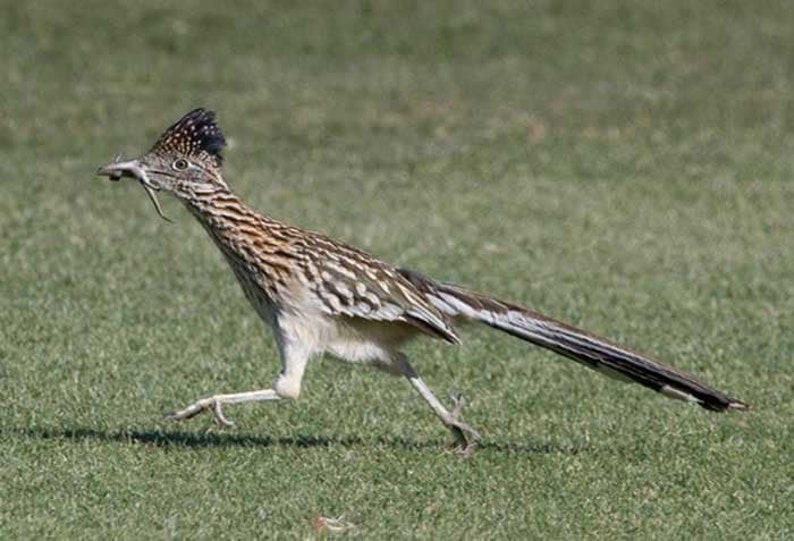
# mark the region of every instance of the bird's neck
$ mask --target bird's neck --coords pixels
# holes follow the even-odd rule
[[[190,197],[179,197],[190,212],[196,217],[225,258],[238,279],[246,295],[263,318],[268,321],[283,295],[283,290],[289,280],[288,265],[284,265],[284,253],[288,251],[294,237],[289,226],[253,210],[226,187],[205,187],[199,192],[192,192]],[[251,268],[256,269],[252,276]]]
[[[192,190],[190,194],[180,194],[179,198],[185,206],[204,226],[216,229],[228,229],[253,218],[267,218],[260,215],[247,205],[236,195],[224,186],[213,185],[197,190]]]
[[[186,207],[210,233],[217,240],[226,236],[242,230],[256,230],[261,235],[267,236],[269,228],[280,228],[280,223],[273,219],[257,212],[247,205],[236,195],[224,186],[214,185],[192,191],[189,195],[179,196]]]

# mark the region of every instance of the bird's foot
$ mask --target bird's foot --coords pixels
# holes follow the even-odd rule
[[[481,440],[481,436],[477,430],[459,420],[459,417],[465,404],[465,399],[459,395],[454,394],[450,394],[450,398],[454,404],[449,419],[445,419],[445,423],[452,433],[455,439],[453,446],[454,450],[467,457],[473,453],[475,447]]]
[[[447,423],[448,428],[450,429],[456,441],[452,445],[452,450],[466,457],[471,456],[474,450],[481,439],[480,433],[468,425],[456,420],[451,422]]]
[[[205,411],[211,411],[214,417],[216,424],[222,427],[229,427],[234,426],[234,423],[223,415],[222,408],[222,401],[215,397],[209,397],[197,401],[185,408],[166,415],[165,419],[169,421],[180,421],[194,417]]]

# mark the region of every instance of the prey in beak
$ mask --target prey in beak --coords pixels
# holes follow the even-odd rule
[[[163,212],[155,193],[159,188],[153,185],[149,179],[145,170],[140,164],[138,160],[120,161],[120,155],[117,155],[111,163],[99,167],[96,174],[100,176],[106,176],[112,181],[118,181],[125,177],[137,179],[145,190],[158,215],[166,221],[173,223]]]

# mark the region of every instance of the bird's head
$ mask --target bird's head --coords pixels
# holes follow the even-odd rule
[[[225,139],[215,120],[215,112],[199,108],[186,114],[163,132],[150,150],[139,158],[127,161],[117,159],[99,168],[97,174],[116,181],[124,177],[134,178],[139,181],[151,199],[160,216],[167,219],[163,214],[155,194],[158,191],[170,192],[180,199],[188,201],[197,197],[203,192],[213,191],[220,187],[228,189],[221,175],[222,159],[221,151],[226,144]]]

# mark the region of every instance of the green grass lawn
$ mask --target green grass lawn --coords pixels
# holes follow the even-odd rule
[[[782,539],[794,536],[794,11],[786,2],[384,2],[240,2],[234,8],[217,1],[49,2],[3,2],[0,110],[0,289],[0,538],[212,538],[337,536],[319,525],[322,517],[342,519],[355,537],[480,538]],[[399,265],[513,300],[659,357],[754,405],[748,414],[717,415],[600,377],[568,361],[498,333],[472,327],[460,349],[429,340],[410,346],[415,366],[442,397],[451,389],[466,396],[465,420],[484,432],[484,444],[468,461],[443,451],[449,437],[407,383],[367,369],[322,359],[310,366],[299,402],[228,408],[236,428],[215,430],[207,416],[179,425],[162,422],[162,414],[208,394],[268,387],[278,369],[274,344],[200,226],[174,200],[162,200],[175,225],[158,220],[140,186],[95,178],[94,170],[121,150],[128,158],[146,150],[162,128],[196,105],[216,109],[228,140],[226,179],[252,206],[278,218],[343,239]]]

